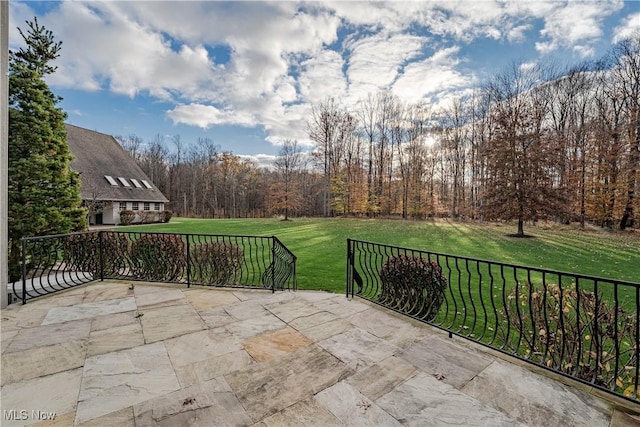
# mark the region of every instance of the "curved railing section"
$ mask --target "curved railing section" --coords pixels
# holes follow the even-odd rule
[[[95,280],[114,279],[174,283],[192,285],[228,287],[260,288],[272,290],[297,289],[296,258],[276,237],[134,232],[107,230],[28,238],[22,239],[22,280],[9,285],[10,299],[25,302],[30,299],[73,287]]]
[[[640,284],[629,282],[442,254],[370,242],[348,239],[347,244],[347,296],[358,296],[442,329],[499,351],[634,401],[638,401],[640,330]]]

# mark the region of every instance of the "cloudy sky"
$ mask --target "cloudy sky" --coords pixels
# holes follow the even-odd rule
[[[179,135],[185,144],[207,136],[224,150],[264,160],[278,152],[278,143],[287,137],[307,143],[306,124],[312,105],[331,95],[348,108],[368,94],[387,89],[409,102],[424,101],[437,106],[481,83],[489,75],[515,61],[532,62],[550,60],[566,65],[601,57],[613,43],[640,29],[640,4],[636,1],[535,1],[453,0],[445,1],[340,2],[156,1],[86,2],[82,1],[10,2],[10,44],[14,49],[22,44],[16,28],[35,16],[63,42],[58,71],[48,81],[55,93],[65,98],[60,106],[68,113],[68,123],[115,135],[135,134],[150,142],[157,135],[168,137]]]

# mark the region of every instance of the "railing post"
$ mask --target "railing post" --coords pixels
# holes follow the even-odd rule
[[[22,304],[26,304],[26,243],[25,238],[21,239],[22,249]]]
[[[98,231],[99,244],[99,248],[100,270],[100,281],[104,281],[104,254],[103,243],[103,239],[102,234],[103,236],[104,231]]]
[[[190,264],[191,264],[190,259],[190,237],[188,234],[186,237],[186,262],[187,282],[187,287],[190,288],[190,269],[191,271]]]
[[[353,278],[352,277],[352,240],[348,238],[347,241],[347,254],[346,287],[346,297],[348,298],[353,284],[352,283]],[[351,292],[352,297],[354,292]]]
[[[271,264],[272,268],[271,267],[272,285],[272,293],[275,293],[275,274],[276,250],[275,252],[276,237],[272,236],[271,240],[272,242],[271,246],[272,258]]]

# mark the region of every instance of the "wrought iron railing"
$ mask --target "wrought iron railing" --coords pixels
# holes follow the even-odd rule
[[[640,324],[640,284],[576,274],[507,264],[349,239],[347,243],[347,296],[358,296],[442,329],[499,351],[634,401],[638,401]]]
[[[73,287],[95,280],[112,279],[176,283],[190,285],[261,288],[272,290],[297,289],[296,258],[276,237],[128,232],[107,230],[28,238],[22,239],[22,281],[11,284],[9,290],[11,299],[25,302],[30,299]]]

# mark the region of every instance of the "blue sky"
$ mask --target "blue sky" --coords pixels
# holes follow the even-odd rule
[[[369,93],[388,89],[408,103],[424,102],[438,109],[480,84],[486,77],[515,61],[527,63],[547,61],[570,65],[601,57],[613,43],[640,30],[640,3],[636,1],[454,1],[367,2],[282,2],[215,1],[19,2],[10,1],[10,44],[13,49],[22,44],[16,28],[35,16],[63,42],[58,71],[47,80],[55,93],[65,98],[60,106],[68,113],[68,123],[115,135],[136,135],[149,142],[159,135],[168,139],[177,134],[186,145],[206,136],[222,148],[265,164],[277,154],[282,139],[297,139],[302,145],[309,144],[306,131],[312,105],[332,95],[346,108],[352,108]]]

